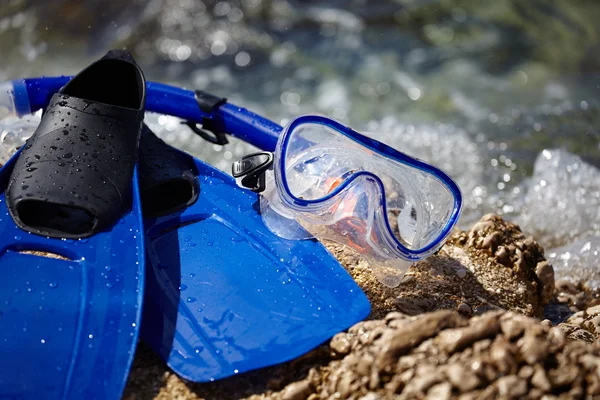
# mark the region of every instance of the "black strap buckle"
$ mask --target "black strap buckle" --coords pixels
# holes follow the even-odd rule
[[[212,118],[204,117],[201,124],[203,128],[199,128],[197,123],[188,120],[181,123],[186,125],[195,133],[207,141],[214,144],[221,145],[227,145],[229,142],[225,134],[216,127]],[[226,98],[219,97],[200,90],[195,90],[195,98],[201,111],[212,115],[216,109],[227,102]]]
[[[207,141],[214,144],[221,145],[225,145],[229,143],[229,142],[225,134],[211,127],[211,120],[207,118],[203,118],[202,127],[203,129],[199,128],[197,123],[190,121],[184,121],[181,123],[186,125],[195,133]]]
[[[264,192],[266,185],[266,179],[265,174],[268,169],[272,167],[274,160],[273,153],[267,152],[261,152],[248,155],[239,160],[234,162],[232,166],[232,174],[234,178],[242,178],[241,182],[242,186],[247,188],[257,193]]]

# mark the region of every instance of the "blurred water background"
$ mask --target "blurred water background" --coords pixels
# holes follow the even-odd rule
[[[461,223],[464,228],[484,214],[492,211],[518,223],[543,244],[559,276],[586,280],[592,286],[600,285],[600,15],[600,3],[592,0],[389,0],[229,0],[219,1],[177,0],[124,1],[116,0],[1,0],[0,5],[0,81],[27,76],[74,74],[110,48],[128,48],[146,71],[147,79],[214,92],[283,124],[302,113],[327,114],[405,152],[436,164],[457,180],[467,201]],[[237,139],[225,147],[212,145],[195,136],[172,117],[147,115],[151,128],[167,141],[229,172],[231,162],[254,149]],[[18,132],[34,130],[37,119],[0,122],[0,163],[3,151],[18,145]]]

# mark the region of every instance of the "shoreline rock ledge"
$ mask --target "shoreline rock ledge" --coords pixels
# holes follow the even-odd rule
[[[253,399],[358,399],[362,400],[405,399],[508,399],[529,398],[533,399],[580,398],[600,395],[600,344],[568,340],[560,328],[547,326],[536,320],[514,312],[492,311],[469,319],[449,310],[442,310],[413,317],[398,313],[390,313],[385,319],[361,322],[347,332],[336,335],[330,343],[333,359],[327,366],[312,369],[305,380],[290,384],[278,394],[252,396]]]
[[[398,311],[408,315],[415,315],[442,309],[456,309],[464,315],[479,315],[490,310],[510,310],[529,316],[541,318],[544,312],[544,306],[549,303],[555,290],[554,273],[552,266],[545,260],[543,248],[531,237],[526,237],[517,225],[506,221],[496,215],[491,214],[483,217],[468,231],[456,230],[437,254],[413,265],[397,288],[387,288],[380,284],[369,270],[366,263],[356,254],[337,244],[328,242],[327,246],[351,274],[367,294],[373,306],[372,318],[383,318],[389,311]]]

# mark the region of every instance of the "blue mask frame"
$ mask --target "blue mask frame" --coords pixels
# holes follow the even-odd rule
[[[383,143],[365,136],[331,119],[321,116],[308,115],[297,118],[288,126],[279,146],[281,152],[278,168],[281,173],[281,182],[287,196],[299,207],[308,207],[315,204],[323,203],[339,194],[361,176],[367,176],[378,185],[382,195],[380,202],[386,216],[387,210],[384,184],[378,176],[368,171],[361,171],[354,173],[324,197],[314,200],[306,200],[293,195],[285,176],[285,157],[291,136],[288,132],[292,132],[298,126],[304,124],[319,124],[332,129],[357,142],[374,152],[402,163],[423,172],[434,176],[441,181],[451,193],[454,201],[451,215],[438,236],[427,245],[419,249],[409,249],[396,239],[392,232],[389,222],[386,217],[386,225],[388,230],[393,238],[398,251],[412,260],[419,260],[421,256],[437,246],[447,238],[458,221],[462,207],[462,194],[457,184],[446,174],[438,168],[403,153]]]

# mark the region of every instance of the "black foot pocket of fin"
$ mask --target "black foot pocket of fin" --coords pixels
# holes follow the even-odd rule
[[[53,96],[38,128],[23,150],[15,164],[6,193],[9,210],[16,224],[25,231],[57,238],[81,238],[88,237],[115,224],[125,210],[131,206],[133,174],[145,107],[146,88],[144,74],[129,54],[121,51],[112,51],[77,75],[58,93]]]
[[[198,198],[200,189],[197,177],[198,173],[192,158],[173,148],[154,135],[146,125],[144,125],[140,147],[140,188],[142,201],[143,215],[148,218],[168,215],[186,208],[193,204]]]

